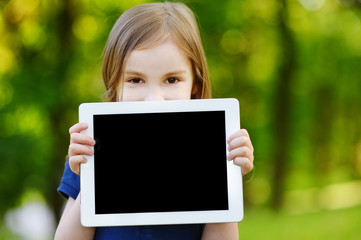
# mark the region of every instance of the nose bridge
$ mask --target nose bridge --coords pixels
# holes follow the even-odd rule
[[[146,93],[145,101],[150,101],[165,100],[164,95],[164,93],[162,87],[158,85],[150,85],[147,90],[147,95]]]

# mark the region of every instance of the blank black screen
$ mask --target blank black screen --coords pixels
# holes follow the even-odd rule
[[[228,210],[226,155],[225,112],[219,111],[201,112],[186,112],[129,114],[94,115],[94,139],[96,140],[94,160],[95,178],[95,214],[191,211],[212,210]]]

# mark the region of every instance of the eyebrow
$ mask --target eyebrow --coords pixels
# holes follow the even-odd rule
[[[169,72],[168,72],[163,76],[168,77],[176,75],[182,75],[187,73],[187,71],[185,70],[177,70]],[[145,77],[146,75],[138,71],[130,70],[126,71],[124,71],[124,74],[140,76],[141,77]]]
[[[168,77],[176,75],[182,75],[187,73],[187,71],[183,70],[177,70],[179,71],[174,71],[166,73],[165,76]]]
[[[124,71],[124,74],[132,75],[141,76],[139,77],[144,77],[146,76],[142,73],[137,71],[129,70],[131,71]]]

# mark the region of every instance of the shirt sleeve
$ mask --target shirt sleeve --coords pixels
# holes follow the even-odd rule
[[[63,175],[59,186],[57,190],[64,198],[68,199],[70,197],[69,196],[74,199],[76,199],[80,191],[80,176],[76,174],[70,169],[69,162],[69,157],[66,162],[66,163]]]

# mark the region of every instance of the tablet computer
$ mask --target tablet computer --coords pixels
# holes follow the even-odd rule
[[[110,226],[176,224],[231,222],[241,221],[243,217],[243,202],[241,169],[231,161],[227,161],[227,138],[240,128],[239,105],[237,99],[208,99],[204,100],[183,100],[161,101],[97,103],[84,103],[79,106],[79,121],[88,123],[89,127],[83,133],[95,139],[94,156],[85,156],[88,162],[81,165],[81,223],[85,226]]]

